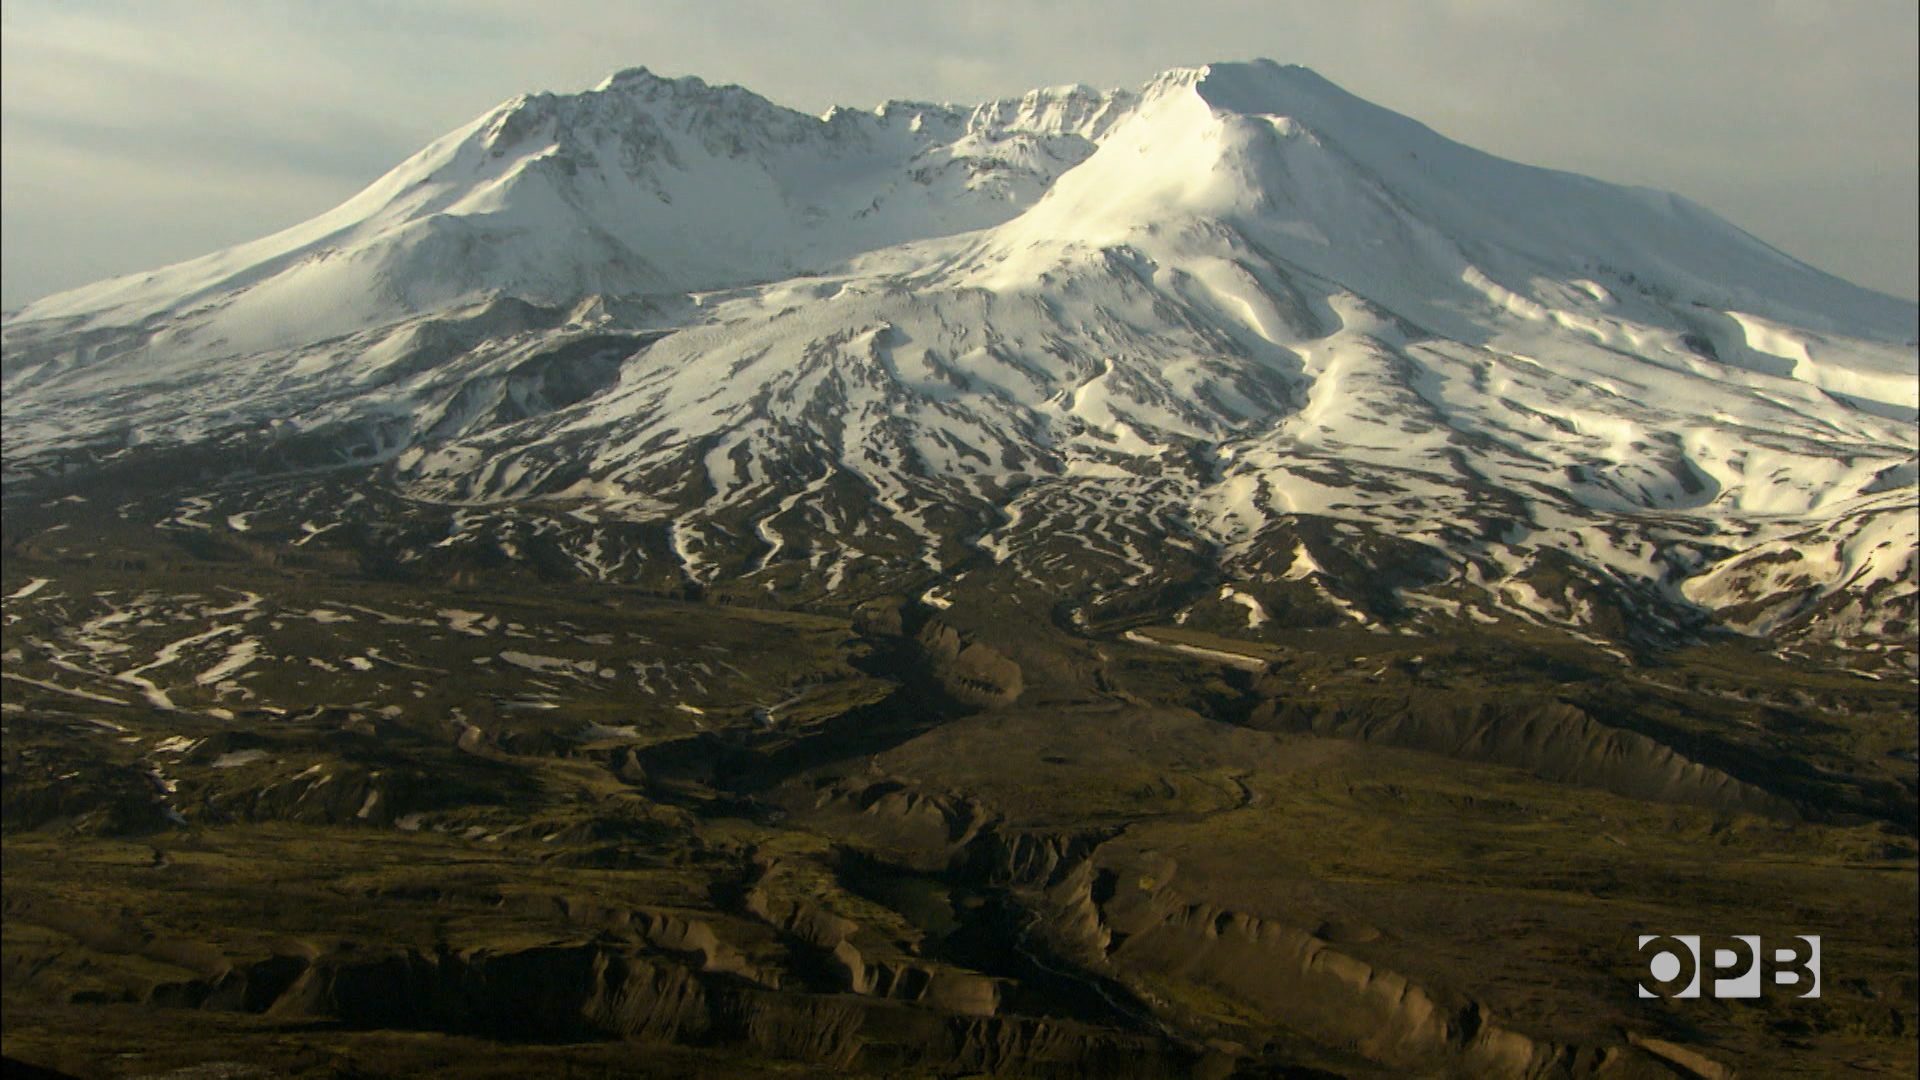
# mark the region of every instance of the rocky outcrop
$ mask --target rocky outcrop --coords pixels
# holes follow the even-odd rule
[[[1101,910],[1106,931],[1107,963],[1115,972],[1150,971],[1161,978],[1202,985],[1254,1005],[1261,1015],[1272,1017],[1328,1046],[1351,1045],[1367,1058],[1398,1068],[1417,1069],[1452,1063],[1485,1077],[1529,1077],[1559,1053],[1494,1023],[1473,1003],[1444,1000],[1403,976],[1362,961],[1302,929],[1199,903],[1185,903],[1169,891],[1150,891],[1122,886]]]
[[[1049,831],[1002,828],[984,833],[968,850],[965,871],[971,876],[996,883],[1031,889],[1043,889],[1054,885],[1084,865],[1098,846],[1116,833],[1113,829],[1063,833]]]
[[[1668,1062],[1700,1080],[1735,1080],[1736,1070],[1700,1052],[1661,1039],[1630,1033],[1629,1040],[1635,1046]]]
[[[998,817],[975,799],[926,791],[910,782],[890,777],[863,777],[831,782],[815,790],[809,802],[795,801],[791,807],[828,826],[831,832],[884,855],[887,860],[920,871],[942,871],[967,858],[966,852]]]
[[[1592,1075],[1609,1052],[1541,1042],[1499,1023],[1472,1000],[1449,998],[1341,949],[1331,940],[1364,937],[1347,927],[1293,926],[1183,897],[1166,883],[1175,875],[1103,866],[1099,851],[1112,832],[1069,833],[1008,827],[1003,821],[971,819],[964,845],[932,826],[935,806],[951,814],[953,807],[898,780],[840,784],[819,796],[820,807],[863,808],[858,817],[871,818],[876,810],[911,821],[917,811],[928,814],[926,863],[937,851],[955,878],[1013,889],[1036,911],[1033,945],[1086,972],[1089,983],[1105,980],[1130,992],[1173,1028],[1189,1032],[1220,1030],[1216,1020],[1167,992],[1167,987],[1193,987],[1195,1000],[1231,1000],[1239,1017],[1259,1016],[1324,1046],[1347,1047],[1384,1067],[1487,1077],[1531,1078],[1552,1075]],[[766,899],[751,899],[777,923],[829,948],[849,973],[862,971],[854,923],[794,904],[768,909]]]
[[[999,989],[994,979],[977,974],[903,957],[883,957],[870,960],[851,940],[841,942],[832,949],[832,957],[843,968],[849,988],[857,994],[921,1003],[945,1010],[969,1015],[992,1016],[998,1011]]]
[[[981,642],[970,640],[953,627],[939,620],[931,620],[922,629],[917,639],[925,651],[935,678],[946,693],[962,703],[986,707],[1005,707],[1018,699],[1024,688],[1023,674],[1019,665],[999,652]]]
[[[294,972],[287,965],[302,966],[305,962],[276,957],[257,962],[236,959],[211,943],[155,932],[130,915],[110,916],[50,897],[30,894],[9,896],[5,908],[6,919],[44,928],[67,937],[94,955],[148,962],[123,973],[127,977],[69,991],[70,1003],[125,1003],[157,1006],[258,1011],[285,989]],[[8,954],[3,979],[8,988],[32,989],[41,982],[41,972],[30,951]]]
[[[339,952],[313,961],[270,1007],[275,1017],[333,1018],[355,1026],[485,1033],[493,1037],[554,1038],[620,1038],[643,1042],[734,1046],[777,1057],[801,1059],[839,1068],[873,1071],[934,1066],[982,1073],[1016,1069],[1021,1075],[1146,1077],[1185,1076],[1194,1057],[1166,1040],[1064,1022],[968,1015],[979,989],[929,976],[909,995],[920,969],[869,966],[850,953],[860,983],[894,993],[820,995],[755,988],[632,952],[581,942],[504,953],[398,952],[371,957]]]
[[[1347,951],[1327,938],[1352,936],[1336,928],[1296,926],[1185,897],[1170,882],[1178,870],[1174,865],[1109,867],[1090,859],[1073,868],[1046,894],[1040,930],[1058,952],[1134,991],[1160,1016],[1184,1030],[1247,1034],[1245,1016],[1303,1035],[1321,1046],[1346,1048],[1401,1074],[1539,1080],[1544,1078],[1665,1076],[1667,1072],[1632,1049],[1616,1046],[1571,1046],[1532,1037],[1504,1023],[1476,1001],[1434,989]],[[1235,1022],[1209,1009],[1225,1001]]]
[[[588,1038],[609,1036],[672,1041],[703,1035],[711,1023],[706,984],[690,968],[625,951],[593,945],[563,944],[502,953],[405,950],[367,956],[348,948],[315,959],[267,1011],[282,1018],[333,1018],[353,1026],[475,1032],[510,1038]]]
[[[171,828],[163,791],[145,769],[134,765],[97,764],[74,757],[8,752],[0,782],[0,822],[8,832],[41,829],[61,829],[84,835],[121,836],[149,835]]]
[[[825,964],[840,989],[859,995],[918,1003],[963,1015],[994,1016],[999,1006],[999,986],[992,978],[913,956],[907,956],[881,942],[868,940],[860,925],[809,901],[775,897],[762,887],[748,891],[745,910],[825,955]]]
[[[707,921],[683,914],[637,911],[629,917],[627,924],[641,932],[648,943],[668,952],[689,956],[702,972],[734,975],[753,983],[777,989],[781,984],[780,972],[754,963],[735,946],[723,939]]]
[[[1255,726],[1411,749],[1520,768],[1545,779],[1593,787],[1637,799],[1760,814],[1791,819],[1800,816],[1793,803],[1758,786],[1693,760],[1648,736],[1604,724],[1572,705],[1555,701],[1505,703],[1483,700],[1429,700],[1381,697],[1326,703],[1269,699],[1256,708],[1249,722]]]

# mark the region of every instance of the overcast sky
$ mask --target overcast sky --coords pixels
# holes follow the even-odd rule
[[[0,300],[10,309],[47,293],[204,254],[291,225],[332,207],[430,140],[523,90],[579,91],[630,65],[744,85],[778,102],[818,113],[834,103],[869,107],[891,97],[972,102],[1068,82],[1130,87],[1167,68],[1262,56],[1309,66],[1356,94],[1409,115],[1458,140],[1513,159],[1682,192],[1791,254],[1856,282],[1910,299],[1916,297],[1920,192],[1914,0],[1313,0],[1056,0],[1052,2],[849,0],[802,2],[515,0],[0,0]]]

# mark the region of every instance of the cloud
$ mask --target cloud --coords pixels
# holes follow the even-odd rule
[[[0,12],[0,141],[4,141],[5,303],[202,252],[300,221],[341,200],[424,143],[522,90],[579,90],[628,65],[742,84],[776,101],[817,112],[837,103],[868,107],[888,98],[976,101],[1067,82],[1133,86],[1165,68],[1260,56],[1307,64],[1356,93],[1482,149],[1520,160],[1679,191],[1805,259],[1872,286],[1914,297],[1920,113],[1916,113],[1915,5],[1896,2],[1451,0],[1372,0],[1350,3],[1214,0],[905,5],[889,0],[829,0],[817,4],[667,0],[637,4],[552,0],[536,8],[514,0],[211,0],[190,4],[11,0]]]

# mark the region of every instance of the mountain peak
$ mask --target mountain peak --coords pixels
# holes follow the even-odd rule
[[[128,453],[260,451],[255,468],[379,466],[369,479],[414,502],[481,506],[550,496],[606,502],[653,540],[606,529],[580,541],[582,573],[770,589],[920,588],[984,557],[1037,586],[1146,597],[1188,595],[1147,552],[1173,550],[1273,602],[1372,629],[1445,611],[1597,634],[1677,635],[1717,611],[1741,631],[1883,638],[1914,612],[1912,494],[1896,484],[1914,455],[1913,307],[1817,273],[1680,199],[1495,159],[1349,94],[1306,69],[1259,61],[1166,71],[1137,91],[1055,86],[967,108],[900,103],[810,117],[738,88],[629,68],[584,94],[524,96],[439,140],[343,206],[293,230],[194,262],[42,301],[6,322],[7,475],[51,476]]]
[[[1066,84],[969,107],[890,102],[870,112],[836,109],[817,117],[782,107],[745,88],[627,67],[584,93],[522,95],[423,151],[335,211],[276,236],[180,266],[40,300],[11,321],[77,317],[99,325],[133,325],[161,314],[178,299],[316,276],[316,259],[377,243],[412,269],[354,259],[369,277],[366,303],[275,304],[276,340],[300,340],[289,312],[312,311],[333,333],[420,310],[418,304],[523,291],[564,302],[577,286],[593,292],[721,287],[768,279],[892,245],[1000,225],[1046,204],[1023,235],[1083,242],[1107,215],[1145,227],[1169,213],[1229,218],[1259,234],[1345,239],[1299,250],[1304,265],[1364,292],[1402,270],[1364,252],[1404,230],[1403,211],[1473,245],[1498,236],[1555,278],[1582,276],[1587,266],[1632,266],[1648,258],[1633,238],[1664,236],[1662,279],[1677,296],[1821,329],[1906,341],[1913,336],[1911,308],[1823,277],[1675,198],[1511,164],[1452,142],[1410,119],[1357,98],[1305,67],[1258,60],[1168,69],[1135,91]],[[472,244],[490,254],[441,269],[415,261]],[[342,263],[328,263],[330,296],[348,285]],[[214,335],[242,348],[262,338],[246,331]],[[399,239],[407,231],[439,237],[426,247]],[[1565,208],[1578,205],[1591,222],[1572,222]],[[1131,146],[1121,154],[1112,136],[1124,129]]]
[[[669,82],[670,78],[657,75],[643,64],[615,71],[593,88],[595,92],[603,92],[620,88]]]
[[[585,94],[636,93],[643,97],[654,97],[666,95],[699,95],[711,92],[730,92],[757,96],[735,84],[711,85],[697,75],[673,76],[661,75],[644,66],[635,66],[614,72]]]

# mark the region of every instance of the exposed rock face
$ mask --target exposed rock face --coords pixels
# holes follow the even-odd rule
[[[832,957],[842,966],[850,989],[862,995],[920,1002],[959,1013],[988,1016],[995,1014],[998,1002],[998,990],[991,979],[974,974],[941,969],[937,966],[909,961],[881,960],[870,962],[851,940],[843,940],[832,948]]]
[[[584,944],[539,948],[504,954],[403,953],[374,958],[331,955],[313,963],[270,1007],[276,1017],[331,1017],[367,1026],[525,1034],[542,1038],[618,1037],[643,1042],[737,1045],[775,1056],[859,1069],[937,1065],[993,1072],[1015,1065],[1028,1075],[1164,1076],[1183,1071],[1190,1057],[1154,1038],[1124,1036],[1068,1023],[992,1017],[994,997],[990,981],[910,966],[868,965],[844,939],[834,949],[854,983],[852,995],[827,996],[757,989],[699,974],[671,962]]]
[[[838,990],[871,997],[914,1002],[965,1015],[992,1016],[998,1009],[999,991],[994,979],[914,956],[903,955],[856,922],[836,915],[819,904],[800,899],[777,899],[761,886],[747,892],[745,910],[825,955]]]
[[[1787,800],[1687,757],[1647,736],[1605,725],[1573,706],[1558,702],[1507,702],[1381,698],[1331,705],[1301,705],[1269,700],[1255,710],[1253,722],[1258,725],[1413,749],[1522,768],[1548,780],[1583,784],[1633,798],[1795,818],[1800,812]]]
[[[1081,918],[1068,925],[1097,933],[1091,941],[1103,955],[1093,961],[1098,970],[1200,986],[1251,1005],[1258,1011],[1329,1045],[1351,1045],[1369,1059],[1409,1071],[1442,1068],[1487,1077],[1533,1077],[1563,1056],[1562,1048],[1541,1045],[1490,1020],[1473,1003],[1440,1000],[1422,986],[1349,955],[1304,929],[1183,900],[1174,890],[1117,880],[1108,883],[1113,893],[1103,904],[1090,899],[1094,876],[1090,862],[1074,875],[1062,898]]]
[[[1372,937],[1343,926],[1306,928],[1186,898],[1173,882],[1179,869],[1171,863],[1118,863],[1098,855],[1079,864],[1046,891],[1044,934],[1063,954],[1135,991],[1162,1016],[1190,1030],[1217,1029],[1225,1016],[1256,1016],[1327,1046],[1347,1047],[1394,1074],[1532,1080],[1551,1078],[1650,1078],[1667,1076],[1667,1062],[1697,1070],[1725,1069],[1705,1054],[1677,1047],[1688,1061],[1636,1039],[1633,1045],[1570,1045],[1526,1035],[1466,996],[1438,991],[1342,948],[1330,938]],[[1243,1038],[1259,1027],[1225,1029]],[[1731,1074],[1700,1070],[1702,1076]]]
[[[151,938],[43,904],[9,913],[68,932],[97,952],[141,955],[181,971],[181,977],[152,983],[143,993],[113,999],[149,1005],[264,1013],[282,1021],[333,1019],[354,1027],[470,1033],[492,1038],[575,1041],[615,1037],[642,1043],[732,1046],[775,1057],[859,1070],[936,1067],[1037,1076],[1156,1077],[1185,1074],[1195,1055],[1165,1040],[1061,1021],[995,1017],[996,991],[991,979],[923,964],[868,960],[844,937],[832,949],[851,985],[840,995],[780,991],[730,977],[724,964],[695,969],[669,957],[584,942],[566,942],[511,951],[298,950],[237,966],[210,945]],[[708,947],[709,930],[684,924],[657,927],[663,947]],[[845,929],[810,912],[794,922],[797,930],[831,938]],[[11,988],[32,985],[33,975],[10,964],[5,977]]]
[[[1180,876],[1173,862],[1119,862],[1101,846],[1113,833],[1063,833],[1013,827],[968,807],[964,829],[954,829],[954,804],[893,780],[822,792],[810,819],[839,833],[870,836],[879,849],[904,862],[918,839],[917,865],[1003,885],[1029,898],[1041,915],[1030,930],[1059,956],[1138,995],[1152,1011],[1177,1029],[1207,1032],[1221,1017],[1193,1009],[1184,995],[1234,1002],[1230,1012],[1285,1026],[1321,1045],[1351,1047],[1366,1061],[1407,1073],[1507,1078],[1656,1076],[1635,1053],[1616,1046],[1572,1046],[1536,1039],[1509,1027],[1469,998],[1441,993],[1341,948],[1339,941],[1370,941],[1379,931],[1342,925],[1296,925],[1185,897],[1174,881]],[[858,927],[800,903],[762,910],[767,919],[832,950],[853,982],[886,985],[886,978],[870,976],[851,939]]]
[[[932,620],[920,631],[919,640],[926,652],[936,678],[943,689],[957,700],[977,706],[998,707],[1010,705],[1020,697],[1024,683],[1020,666],[984,643],[968,640],[956,629],[938,620]]]

